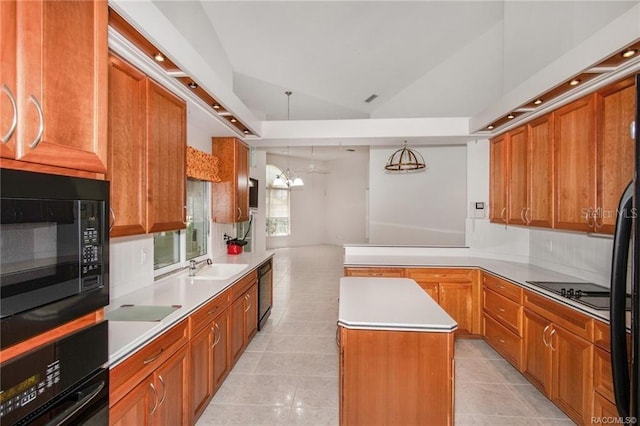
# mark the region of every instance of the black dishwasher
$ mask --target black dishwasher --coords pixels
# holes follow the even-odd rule
[[[261,265],[258,269],[258,330],[261,330],[264,326],[271,312],[273,288],[272,277],[273,272],[272,269],[272,261],[270,258],[268,261]]]

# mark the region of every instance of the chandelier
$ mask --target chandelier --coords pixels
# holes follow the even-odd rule
[[[419,152],[407,148],[407,142],[405,140],[401,149],[399,149],[392,154],[387,161],[385,168],[386,170],[394,172],[427,170],[426,164],[422,156]]]

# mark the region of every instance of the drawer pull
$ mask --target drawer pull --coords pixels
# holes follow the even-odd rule
[[[500,284],[497,285],[499,289],[504,290],[505,288],[505,286]]]
[[[219,305],[217,305],[212,309],[207,312],[208,316],[209,315],[216,313],[219,309]]]
[[[505,343],[505,340],[503,339],[499,339],[499,342],[503,344]]]
[[[500,307],[499,306],[498,310],[503,313],[505,312],[505,309]]]
[[[144,360],[142,364],[147,365],[153,362],[159,358],[162,354],[164,352],[164,348],[160,348],[160,349],[156,354],[151,357]]]

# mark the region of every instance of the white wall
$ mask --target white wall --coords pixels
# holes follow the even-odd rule
[[[463,246],[465,242],[466,190],[467,179],[466,146],[426,147],[412,148],[421,153],[426,161],[428,168],[425,172],[403,173],[391,173],[383,169],[389,157],[399,147],[389,148],[370,148],[369,186],[369,243],[375,244],[418,245],[444,245]]]
[[[252,147],[250,163],[251,168],[250,173],[251,177],[258,180],[258,209],[253,212],[253,230],[252,234],[254,239],[253,244],[253,251],[256,252],[264,251],[266,248],[266,181],[266,151],[254,149]]]
[[[266,245],[268,249],[323,244],[325,240],[325,191],[326,187],[324,174],[295,172],[294,174],[302,178],[305,185],[301,187],[295,187],[291,189],[290,200],[290,236],[266,237]],[[272,164],[284,171],[288,168],[292,170],[304,170],[309,164],[308,160],[271,154],[267,154],[266,159],[267,164]],[[321,167],[326,165],[321,162],[317,162]]]
[[[369,178],[369,150],[359,147],[357,151],[349,154],[346,158],[329,161],[325,163],[330,172],[326,177],[325,230],[325,243],[334,245],[353,244],[362,244],[368,241],[366,234],[367,193]]]

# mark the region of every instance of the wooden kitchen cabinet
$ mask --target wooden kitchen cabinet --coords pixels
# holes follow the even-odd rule
[[[479,292],[479,284],[476,278],[477,271],[469,269],[425,268],[406,268],[405,276],[414,280],[458,323],[457,335],[466,334],[481,334],[481,326]]]
[[[147,126],[146,130],[147,138],[147,195],[149,202],[147,209],[147,232],[151,233],[155,232],[176,230],[185,228],[186,200],[186,103],[181,99],[151,80],[147,78]]]
[[[111,237],[175,230],[185,228],[186,180],[186,103],[150,79],[140,71],[117,56],[111,54],[109,61],[109,167],[108,178],[111,182]]]
[[[506,213],[508,192],[507,191],[507,176],[508,134],[503,134],[491,140],[490,145],[490,202],[489,209],[490,221],[494,223],[506,223],[507,219]]]
[[[214,183],[212,187],[212,213],[213,221],[219,223],[229,223],[244,222],[249,220],[249,149],[247,145],[237,138],[228,137],[226,138],[212,138],[212,153],[219,158],[218,172],[221,182]]]
[[[146,105],[146,75],[117,56],[111,55],[109,59],[109,147],[107,179],[111,182],[110,206],[111,210],[111,237],[141,234],[146,232],[147,187],[146,182],[146,127],[145,123]]]
[[[507,205],[506,214],[507,224],[527,225],[525,216],[528,205],[529,171],[528,167],[529,147],[529,140],[527,126],[522,126],[518,128],[508,132],[507,162],[506,201]]]
[[[529,139],[528,144],[527,175],[528,179],[527,198],[527,209],[524,215],[528,225],[533,226],[551,228],[553,224],[553,211],[554,193],[553,184],[554,114],[552,113],[534,120],[528,124]]]
[[[606,87],[596,93],[597,99],[596,105],[598,130],[597,137],[597,163],[596,200],[594,219],[594,232],[613,234],[617,215],[616,213],[621,195],[633,178],[633,164],[635,144],[630,132],[631,125],[635,118],[635,82],[633,77]]]
[[[154,372],[154,377],[157,387],[159,396],[156,411],[151,417],[153,425],[179,425],[190,424],[189,395],[189,367],[188,346],[185,346],[171,357]]]
[[[2,2],[2,81],[15,97],[17,109],[17,127],[10,144],[2,148],[2,167],[53,173],[99,177],[107,171],[107,1],[36,1]],[[5,119],[7,106],[5,98],[2,102],[3,137],[7,132]],[[10,69],[10,63],[15,62],[20,78],[15,79],[15,70]],[[6,21],[14,21],[15,28]],[[5,158],[16,158],[17,162]],[[1,95],[6,98],[6,91]]]
[[[230,310],[230,329],[229,340],[231,365],[234,365],[242,354],[244,350],[257,331],[257,274],[254,270],[252,273],[241,279],[238,283],[234,284],[231,295],[233,301]]]
[[[16,155],[16,136],[15,132],[17,125],[18,114],[16,101],[17,87],[17,75],[16,55],[17,51],[16,28],[16,0],[0,1],[0,82],[1,86],[0,101],[0,157],[14,159]]]
[[[123,397],[114,405],[110,408],[109,417],[109,424],[113,426],[146,425],[151,424],[151,416],[158,397],[157,389],[153,381],[153,377],[149,376],[139,383],[136,387]]]
[[[229,292],[225,292],[201,308],[195,313],[190,316],[191,337],[190,341],[191,363],[191,414],[193,421],[197,420],[204,411],[230,370],[228,337],[229,331]]]
[[[381,267],[345,267],[344,272],[345,276],[352,277],[374,277],[397,278],[401,278],[405,276],[405,268]]]
[[[593,352],[594,320],[570,308],[525,290],[524,295],[524,333],[523,374],[571,418],[579,424],[587,423],[592,413],[593,389]]]
[[[596,134],[595,121],[595,95],[589,95],[562,107],[555,111],[555,156],[554,163],[555,185],[555,193],[554,228],[582,231],[591,231],[594,225],[593,209],[596,204],[594,187],[595,177]]]

